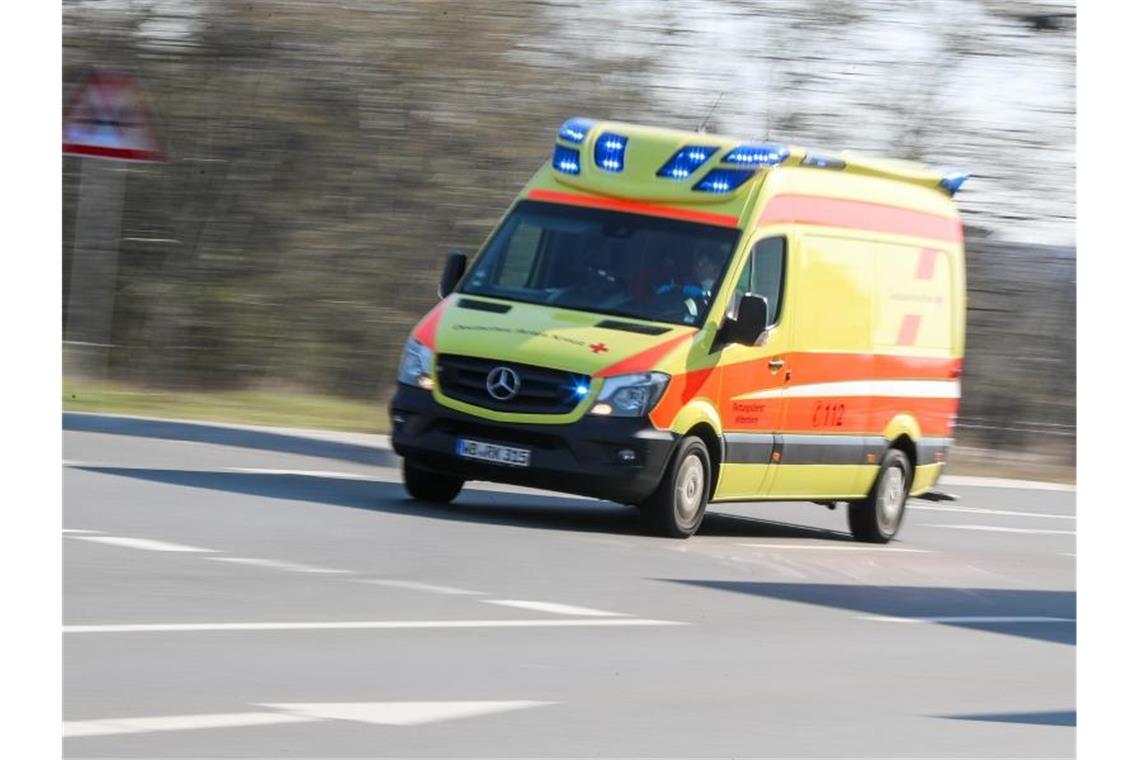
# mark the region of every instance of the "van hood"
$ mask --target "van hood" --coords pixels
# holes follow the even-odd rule
[[[552,368],[593,376],[603,376],[648,370],[698,331],[693,327],[658,323],[534,304],[452,294],[438,304],[414,329],[411,335],[439,354],[455,354]]]

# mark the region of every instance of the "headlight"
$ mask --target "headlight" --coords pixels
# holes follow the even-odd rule
[[[606,378],[597,400],[589,412],[592,414],[625,417],[639,417],[648,413],[660,398],[668,384],[670,375],[659,372],[622,375]]]
[[[425,389],[430,390],[434,387],[434,382],[431,376],[431,367],[433,355],[432,351],[414,338],[410,338],[406,343],[400,365],[398,376],[399,382]]]

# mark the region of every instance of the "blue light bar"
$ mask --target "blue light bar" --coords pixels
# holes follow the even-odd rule
[[[789,149],[782,145],[771,143],[755,143],[741,145],[736,147],[722,158],[722,162],[752,166],[773,166],[782,163],[789,156]]]
[[[841,170],[846,167],[846,162],[841,159],[831,157],[819,154],[806,154],[799,164],[802,166],[826,169],[834,169]]]
[[[612,172],[621,172],[624,167],[624,155],[628,141],[627,137],[608,132],[600,135],[595,142],[594,155],[596,165],[605,171]]]
[[[569,142],[579,144],[584,140],[589,130],[595,124],[592,120],[579,117],[575,117],[570,119],[563,123],[558,133],[558,138]]]
[[[951,196],[955,194],[969,177],[970,175],[966,172],[958,170],[948,170],[941,180],[939,186],[948,192]]]
[[[717,150],[717,146],[706,146],[686,145],[677,151],[657,172],[657,176],[677,180],[686,179],[712,156]]]
[[[553,167],[558,171],[573,175],[579,174],[581,169],[580,160],[580,154],[578,150],[559,145],[555,145],[552,161]]]
[[[694,190],[703,192],[724,193],[733,191],[753,176],[755,172],[751,170],[717,168],[708,172],[702,180],[694,186]]]

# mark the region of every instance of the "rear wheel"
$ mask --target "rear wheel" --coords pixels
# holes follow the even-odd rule
[[[879,473],[869,494],[863,499],[848,504],[848,524],[854,538],[862,542],[887,543],[897,534],[901,526],[912,476],[911,464],[905,454],[896,449],[890,449],[883,459]]]
[[[692,436],[682,439],[656,490],[639,507],[647,527],[651,532],[668,537],[686,538],[694,534],[699,528],[704,516],[710,490],[710,460],[706,446],[699,437]]]
[[[443,504],[451,502],[460,492],[464,484],[464,480],[456,477],[437,473],[420,468],[405,458],[403,462],[403,478],[406,491],[412,498],[422,501]]]

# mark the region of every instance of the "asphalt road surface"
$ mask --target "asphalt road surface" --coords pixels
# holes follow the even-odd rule
[[[1075,752],[1075,495],[1071,490],[954,483],[959,503],[911,502],[900,540],[883,549],[850,542],[843,513],[812,504],[714,505],[699,535],[683,542],[641,535],[631,507],[522,489],[475,483],[447,508],[416,503],[404,495],[392,457],[356,443],[324,444],[285,435],[142,423],[103,423],[100,418],[67,415],[64,436],[64,749],[66,756],[165,757],[556,756],[1069,757]]]

